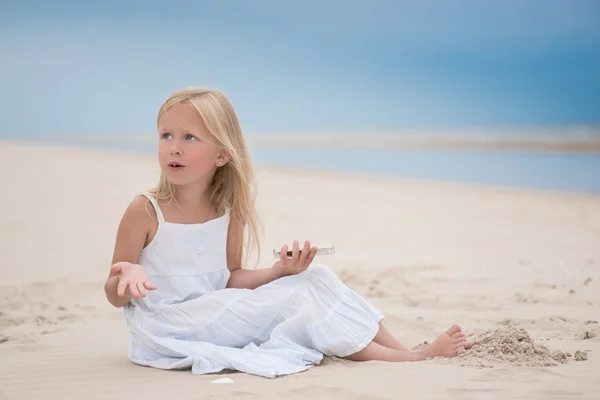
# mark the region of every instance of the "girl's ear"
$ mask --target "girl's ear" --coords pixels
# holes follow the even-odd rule
[[[223,149],[219,151],[219,152],[217,160],[217,166],[222,166],[226,164],[230,160],[231,156],[229,152],[227,150]]]

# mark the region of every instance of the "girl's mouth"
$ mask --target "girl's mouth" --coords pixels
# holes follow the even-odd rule
[[[183,164],[176,162],[170,162],[168,165],[169,170],[173,171],[177,171],[183,169],[185,166]]]

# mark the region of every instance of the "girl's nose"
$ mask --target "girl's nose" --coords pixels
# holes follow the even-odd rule
[[[174,141],[172,146],[171,147],[170,151],[171,155],[181,155],[182,151],[181,153],[180,145],[176,142],[178,141]]]

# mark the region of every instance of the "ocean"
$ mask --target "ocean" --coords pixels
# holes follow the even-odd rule
[[[281,166],[318,171],[349,173],[451,182],[455,182],[593,194],[600,194],[600,153],[571,152],[567,151],[465,150],[405,150],[342,148],[251,148],[251,156],[256,165]],[[156,149],[154,145],[144,144],[113,144],[94,145],[103,148],[140,151],[148,153],[155,153]]]
[[[253,151],[253,156],[257,163],[312,169],[317,170],[403,177],[407,178],[469,183],[584,193],[600,193],[600,154],[565,152],[550,152],[491,150],[466,151],[448,150],[382,150],[341,148],[339,149],[262,149]]]
[[[299,148],[285,147],[273,148],[257,146],[250,146],[253,161],[258,165],[281,166],[308,170],[373,175],[449,182],[453,182],[593,194],[600,194],[600,152],[582,152],[492,149],[481,150],[433,149],[387,149],[340,147],[321,147]],[[137,151],[152,154],[156,152],[156,146],[147,141],[140,143],[112,141],[90,141],[81,138],[77,139],[19,138],[3,136],[5,139],[32,140],[37,143],[54,142],[115,150]]]

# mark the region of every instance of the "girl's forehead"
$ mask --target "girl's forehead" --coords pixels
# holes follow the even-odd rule
[[[172,129],[179,128],[185,130],[204,131],[205,127],[204,123],[200,115],[194,106],[189,103],[180,103],[174,105],[165,111],[159,118],[158,124],[160,129],[162,127]]]

